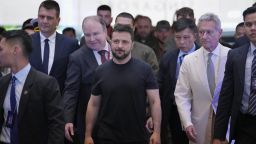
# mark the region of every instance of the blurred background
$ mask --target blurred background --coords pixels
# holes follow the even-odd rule
[[[65,27],[72,26],[77,32],[77,36],[78,40],[82,35],[81,25],[83,18],[90,15],[96,15],[96,10],[99,5],[105,4],[109,5],[112,9],[112,14],[113,20],[112,25],[117,14],[125,11],[131,13],[134,17],[139,14],[147,16],[151,18],[153,26],[155,26],[158,20],[168,20],[171,25],[174,19],[174,14],[176,10],[182,7],[189,7],[193,9],[195,14],[196,20],[203,14],[207,12],[212,12],[218,15],[222,22],[222,26],[224,31],[223,36],[225,38],[233,36],[235,29],[237,24],[243,21],[242,17],[242,13],[245,9],[253,4],[256,0],[56,0],[60,4],[61,10],[61,21],[57,31],[61,32]],[[7,30],[10,29],[16,29],[20,28],[22,24],[26,19],[31,18],[36,18],[39,5],[43,0],[1,0],[0,11],[0,26],[4,26]]]

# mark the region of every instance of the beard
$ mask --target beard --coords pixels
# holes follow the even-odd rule
[[[128,57],[131,51],[130,50],[126,52],[124,50],[118,49],[114,51],[112,51],[112,53],[113,57],[117,59],[118,60],[122,60]],[[122,55],[118,55],[116,51],[121,51],[124,53]]]

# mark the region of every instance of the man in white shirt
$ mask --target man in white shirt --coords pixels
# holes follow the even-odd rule
[[[3,144],[9,143],[14,144],[27,144],[31,143],[44,144],[63,144],[64,140],[64,124],[63,109],[59,87],[57,82],[55,79],[33,69],[29,63],[28,58],[32,50],[31,42],[31,38],[25,31],[19,30],[12,31],[9,31],[3,34],[3,38],[0,43],[0,66],[10,67],[11,73],[1,78],[0,79],[0,105],[1,109],[0,114],[0,127],[1,131],[0,138],[0,143]]]
[[[58,25],[60,20],[60,8],[57,2],[52,0],[45,0],[40,4],[38,12],[38,24],[40,31],[32,35],[32,42],[33,50],[30,56],[30,62],[33,67],[38,70],[42,72],[52,76],[56,78],[59,84],[61,92],[62,93],[64,87],[64,83],[66,78],[66,73],[69,55],[78,48],[78,44],[77,40],[69,38],[57,32],[56,31]]]

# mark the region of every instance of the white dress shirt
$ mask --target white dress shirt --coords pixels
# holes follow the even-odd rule
[[[109,53],[105,53],[106,55],[106,59],[109,60],[112,58],[111,49],[111,48],[108,42],[106,40],[106,42],[105,46],[103,50],[105,50]],[[101,55],[97,52],[99,51],[93,50],[94,55],[97,61],[98,65],[101,65],[102,64],[101,59]]]
[[[12,76],[15,76],[17,80],[15,82],[15,90],[16,102],[17,114],[19,111],[19,104],[21,95],[25,81],[29,72],[31,68],[31,65],[29,64],[28,63],[25,67],[15,74],[12,73]],[[7,91],[3,106],[4,110],[4,123],[2,127],[2,131],[0,135],[0,140],[1,142],[10,143],[10,128],[6,127],[6,125],[5,125],[8,113],[8,111],[11,111],[10,101],[11,85],[11,80],[10,82]]]
[[[49,42],[49,56],[48,71],[48,75],[50,72],[53,64],[55,52],[56,36],[56,32],[55,31],[52,35],[47,38],[41,33],[40,32],[41,52],[41,58],[43,63],[44,53],[45,39],[49,39],[48,44]]]
[[[217,75],[219,70],[220,54],[220,49],[221,45],[219,43],[216,48],[211,52],[213,54],[211,58],[212,61],[214,65],[214,70],[215,82],[217,82]],[[205,66],[207,69],[208,55],[210,52],[205,49],[203,49],[204,59]]]

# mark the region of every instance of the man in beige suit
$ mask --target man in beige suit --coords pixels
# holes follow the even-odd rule
[[[229,48],[222,46],[219,42],[222,33],[221,24],[220,20],[216,14],[208,13],[201,16],[199,20],[198,26],[200,42],[203,45],[200,49],[189,55],[185,57],[181,66],[176,86],[175,93],[175,99],[178,109],[182,124],[191,144],[195,143],[198,144],[207,144],[211,143],[212,139],[212,127],[214,116],[215,115],[213,110],[215,109],[218,98],[220,88],[222,83],[227,55]]]

